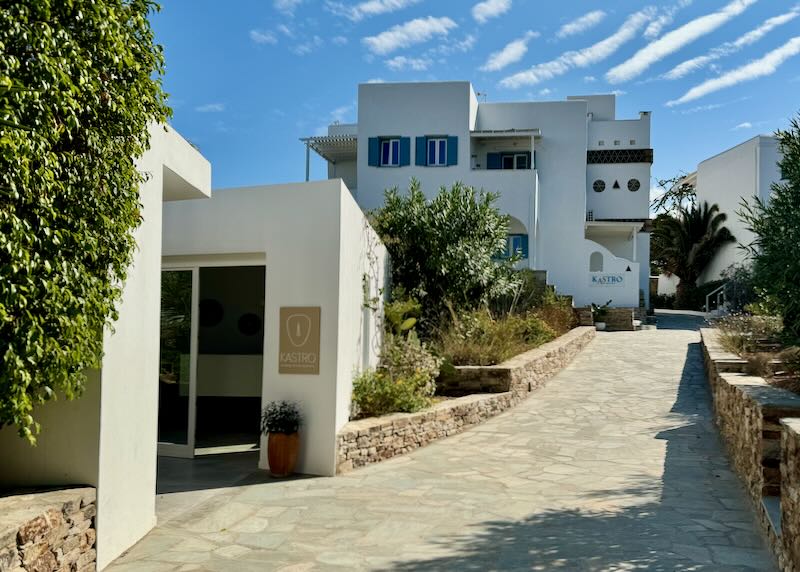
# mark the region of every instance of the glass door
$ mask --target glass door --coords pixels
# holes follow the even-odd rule
[[[196,269],[171,269],[162,271],[159,377],[158,455],[192,458],[194,454],[194,440],[196,390],[197,332],[196,318],[198,273]]]

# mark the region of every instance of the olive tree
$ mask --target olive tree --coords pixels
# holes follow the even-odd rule
[[[753,242],[745,246],[753,258],[752,271],[755,288],[767,310],[774,312],[782,317],[786,336],[792,343],[800,343],[800,261],[796,249],[800,241],[800,116],[792,120],[789,130],[776,132],[782,159],[778,162],[783,179],[771,185],[772,193],[768,203],[757,198],[750,202],[745,201],[739,213],[755,236]]]
[[[506,256],[504,252],[507,244],[509,217],[501,214],[495,206],[498,195],[457,183],[449,188],[442,187],[433,199],[427,200],[417,180],[413,180],[407,195],[395,189],[386,190],[384,207],[372,213],[373,225],[392,257],[392,283],[422,303],[423,314],[420,326],[424,333],[432,330],[448,306],[457,311],[475,308],[514,290],[519,279],[512,270],[519,255]]]
[[[60,394],[70,399],[80,395],[86,381],[85,370],[100,364],[103,330],[112,323],[135,246],[133,232],[141,221],[139,191],[143,178],[133,162],[149,147],[148,123],[165,121],[170,113],[160,79],[163,72],[162,50],[154,44],[148,14],[158,7],[148,0],[8,0],[0,4],[0,425],[15,425],[21,435],[33,443],[39,430],[34,408]]]

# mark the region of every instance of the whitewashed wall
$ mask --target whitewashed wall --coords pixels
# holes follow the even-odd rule
[[[148,532],[155,524],[156,443],[157,434],[161,243],[162,201],[210,195],[210,164],[172,129],[165,131],[162,125],[150,128],[151,148],[136,164],[150,177],[140,190],[143,222],[135,232],[137,247],[118,308],[119,316],[112,329],[104,332],[104,354],[101,369],[90,373],[86,393],[80,400],[71,402],[61,399],[41,408],[42,431],[37,448],[32,448],[17,438],[11,427],[0,430],[0,455],[4,459],[0,474],[0,484],[22,486],[88,484],[97,487],[97,565],[100,570]]]
[[[353,375],[362,362],[361,338],[362,334],[362,277],[367,268],[365,245],[366,236],[375,237],[341,179],[315,182],[218,190],[211,201],[194,201],[168,205],[165,209],[163,250],[166,262],[184,261],[202,266],[209,257],[260,255],[266,264],[264,362],[262,402],[285,399],[300,402],[304,415],[298,471],[310,474],[333,475],[335,470],[335,437],[337,428],[346,422],[349,412],[349,390]],[[320,375],[279,374],[277,361],[280,308],[288,306],[321,306]],[[382,277],[387,259],[383,245],[372,243]],[[378,336],[383,325],[377,319],[371,323],[371,335]],[[267,468],[266,447],[262,445],[259,466]],[[375,356],[373,352],[367,361],[374,366]]]

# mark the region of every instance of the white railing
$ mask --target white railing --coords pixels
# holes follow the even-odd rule
[[[715,299],[716,305],[715,310],[720,310],[724,306],[726,299],[726,291],[727,281],[712,291],[706,296],[705,305],[705,310],[708,314],[712,311],[710,304],[712,297]]]

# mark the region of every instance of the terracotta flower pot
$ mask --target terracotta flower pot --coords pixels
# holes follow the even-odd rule
[[[299,447],[299,433],[295,432],[290,434],[270,432],[268,436],[268,460],[270,472],[274,477],[285,477],[293,474],[296,464]]]

